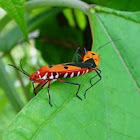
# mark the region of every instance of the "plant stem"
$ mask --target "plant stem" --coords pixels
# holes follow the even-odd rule
[[[33,0],[35,1],[30,1],[26,2],[26,7],[29,11],[30,10],[37,8],[48,6],[55,6],[59,7],[57,6],[64,7],[75,8],[80,10],[82,11],[87,15],[88,15],[88,11],[89,5],[86,3],[79,0]]]
[[[92,36],[92,45],[93,47],[93,43],[94,31],[92,25],[93,27],[93,23],[92,21],[90,9],[92,5],[90,5],[82,1],[78,0],[33,0],[35,1],[30,1],[26,2],[26,8],[29,10],[34,10],[32,9],[48,6],[52,6],[59,7],[57,6],[72,8],[79,9],[77,10],[83,11],[83,13],[87,15],[89,20],[91,30]]]
[[[93,8],[92,7],[91,11],[89,7],[88,16],[89,22],[92,36],[92,48],[94,45],[94,29],[93,25],[95,25],[93,23],[92,14],[94,14],[94,12],[95,12]]]
[[[16,111],[18,112],[22,109],[23,105],[23,104],[18,95],[16,91],[13,86],[12,82],[8,77],[8,76],[4,67],[4,65],[1,59],[0,60],[0,78],[1,76],[0,84],[2,89],[4,90],[7,97],[11,103],[13,107],[15,110]]]

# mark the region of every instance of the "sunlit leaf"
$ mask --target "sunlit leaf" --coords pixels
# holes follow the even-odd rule
[[[12,119],[16,114],[14,110],[11,105],[11,103],[10,105],[4,93],[2,93],[1,89],[0,91],[0,125],[1,123],[0,128],[0,139],[2,139],[6,129],[7,129],[9,125],[9,121],[12,120]]]
[[[18,42],[18,41],[23,39],[23,36],[21,31],[17,26],[15,27],[14,27],[2,36],[0,36],[0,51],[6,52],[7,51],[11,50]],[[50,16],[51,16],[61,11],[63,9],[59,8],[54,9],[52,11],[52,9],[45,11],[41,12],[40,14],[36,15],[33,17],[29,18],[27,22],[28,26],[28,32],[34,31],[36,29],[44,22],[44,20]]]
[[[120,10],[125,11],[140,11],[140,1],[136,0],[83,0],[83,1],[94,4],[101,5],[102,6],[111,8]]]
[[[94,45],[93,50],[96,50],[100,46],[113,39],[120,37],[121,40],[111,43],[99,50],[98,52],[101,58],[101,62],[99,67],[102,71],[102,80],[96,86],[89,90],[86,100],[81,101],[75,97],[77,87],[75,86],[58,82],[53,83],[50,88],[50,95],[51,93],[53,107],[50,107],[48,102],[47,89],[45,88],[33,99],[25,107],[12,122],[4,137],[5,140],[11,140],[11,138],[19,140],[30,139],[38,140],[43,139],[76,139],[74,140],[81,139],[109,140],[108,139],[119,140],[123,139],[132,140],[140,139],[140,135],[139,131],[140,127],[140,116],[139,109],[140,105],[139,84],[140,77],[137,71],[139,71],[140,59],[138,56],[139,48],[140,24],[125,19],[121,17],[103,13],[92,13],[92,18],[94,25]],[[95,72],[83,76],[66,80],[81,83],[81,88],[79,94],[82,98],[85,90],[90,86],[89,79],[95,75]]]
[[[7,15],[5,15],[0,21],[0,31],[2,31],[5,26],[6,24],[7,26],[7,23],[12,19]]]
[[[25,13],[25,9],[24,6],[25,0],[13,0],[15,1],[11,0],[0,0],[0,7],[1,7],[15,20],[23,32],[27,40],[28,40],[27,32],[26,23],[24,17]]]

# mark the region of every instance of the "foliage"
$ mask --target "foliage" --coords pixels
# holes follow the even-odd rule
[[[13,0],[15,1],[11,0],[5,0],[7,1],[3,0],[0,0],[0,6],[14,19],[18,24],[22,30],[26,38],[27,39],[28,39],[27,34],[26,23],[24,17],[24,12],[25,14],[24,7],[25,1],[23,0]]]
[[[122,1],[118,0],[120,1],[116,0],[82,0],[89,3],[92,3],[106,7],[108,7],[114,9],[125,11],[139,11],[140,9],[140,1],[136,0],[120,0]]]
[[[3,124],[8,128],[4,136],[4,140],[13,139],[17,140],[32,139],[104,139],[102,140],[111,139],[115,140],[120,139],[140,139],[139,128],[140,121],[139,119],[140,115],[139,111],[140,101],[139,93],[140,81],[139,73],[140,69],[139,49],[140,23],[140,13],[139,2],[134,0],[130,1],[120,1],[110,0],[103,1],[89,0],[85,1],[65,0],[37,0],[25,2],[22,0],[9,1],[0,0],[0,6],[8,12],[0,21],[0,49],[1,53],[0,68],[1,84],[0,91],[4,92],[6,96],[2,95],[0,99],[1,104],[0,108],[4,112],[8,112],[6,105],[9,101],[13,107],[7,120],[13,116],[15,111],[17,111],[22,107],[22,103],[26,104],[31,98],[31,100],[17,115],[9,126],[7,122]],[[102,71],[102,79],[100,83],[88,91],[87,99],[79,100],[75,97],[77,87],[72,85],[56,82],[52,83],[50,90],[53,107],[49,107],[47,92],[46,88],[40,90],[37,96],[33,98],[31,85],[23,79],[16,70],[17,76],[13,75],[13,71],[9,73],[8,78],[3,64],[11,63],[18,64],[21,58],[24,58],[23,66],[30,74],[42,65],[47,64],[53,64],[71,61],[77,46],[83,47],[86,46],[87,50],[91,49],[94,51],[108,41],[112,42],[99,50],[101,62],[99,67]],[[81,83],[81,88],[79,93],[82,98],[85,91],[90,85],[89,80],[96,73],[92,73],[79,77],[66,80]],[[18,77],[21,86],[14,88],[11,81],[15,81]],[[27,38],[27,31],[33,34],[29,34],[30,45],[26,43]],[[117,38],[121,39],[120,41],[111,41]],[[18,25],[10,21],[13,19],[14,19]],[[40,34],[34,36],[36,30]],[[0,113],[1,118],[4,118],[4,114]],[[98,3],[91,8],[92,3]],[[5,132],[0,128],[0,133]],[[32,39],[35,42],[33,47]],[[8,1],[11,5],[6,5]],[[74,9],[67,9],[69,8],[76,8]]]

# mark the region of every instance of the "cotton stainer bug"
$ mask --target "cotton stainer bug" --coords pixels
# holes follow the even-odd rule
[[[84,96],[86,99],[86,94],[88,90],[101,80],[101,74],[100,76],[101,70],[97,68],[100,62],[100,58],[98,53],[91,51],[86,51],[85,49],[85,52],[83,56],[80,56],[82,60],[82,62],[73,62],[61,64],[54,65],[48,66],[47,65],[43,66],[35,72],[34,73],[30,75],[26,72],[23,69],[21,64],[20,62],[21,70],[15,66],[11,64],[8,65],[12,66],[17,69],[24,74],[29,77],[30,81],[32,81],[33,86],[35,95],[36,95],[36,91],[39,87],[43,87],[42,88],[48,83],[48,89],[47,87],[49,98],[49,103],[52,107],[51,101],[51,97],[49,92],[50,84],[53,79],[55,79],[58,81],[75,85],[79,86],[78,87],[78,91],[77,89],[76,96],[81,100],[82,100],[80,96],[78,94],[80,88],[80,84],[60,79],[61,78],[71,78],[83,75],[90,72],[95,71],[97,74],[93,77],[90,78],[90,87],[85,90]],[[99,78],[96,82],[92,84],[92,79],[96,77],[97,75]],[[100,47],[99,47],[97,51],[104,46],[113,41],[110,41],[104,45]],[[35,87],[34,88],[34,83],[38,83],[39,84]]]

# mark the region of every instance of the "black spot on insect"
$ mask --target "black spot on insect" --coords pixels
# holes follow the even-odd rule
[[[92,68],[96,67],[95,63],[93,59],[88,59],[87,61],[83,62],[72,63],[68,63],[65,65],[76,66],[82,68],[91,68],[92,66]]]
[[[93,52],[92,55],[95,55]]]
[[[49,68],[52,68],[54,66],[50,65]]]
[[[66,69],[68,69],[68,67],[66,66],[63,67]]]

